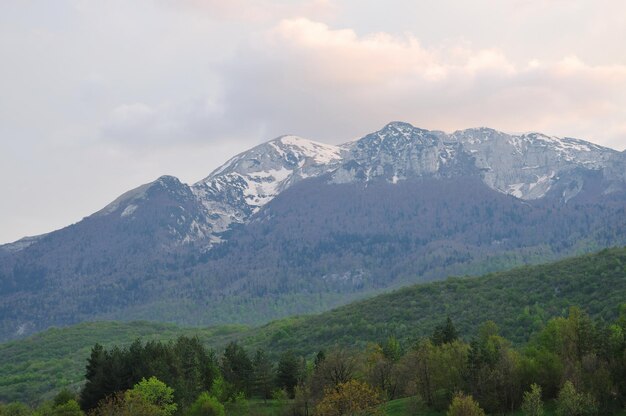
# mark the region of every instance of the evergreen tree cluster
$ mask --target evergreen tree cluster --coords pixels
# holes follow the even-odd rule
[[[144,344],[138,340],[126,348],[114,347],[108,350],[97,344],[93,347],[87,363],[85,376],[86,382],[80,394],[81,407],[87,411],[95,408],[101,400],[120,392],[130,389],[144,378],[155,377],[174,389],[174,396],[177,403],[182,406],[190,405],[202,392],[211,388],[214,380],[220,374],[215,354],[205,348],[197,338],[179,337],[175,342],[165,343],[151,341]]]

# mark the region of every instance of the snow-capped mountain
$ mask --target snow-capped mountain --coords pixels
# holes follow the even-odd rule
[[[581,140],[548,136],[538,133],[508,134],[485,128],[461,130],[450,134],[416,128],[408,123],[392,122],[378,131],[342,145],[328,145],[293,136],[282,136],[239,154],[195,184],[188,185],[169,175],[127,192],[96,213],[64,229],[0,246],[0,340],[48,327],[92,319],[154,319],[201,325],[229,322],[260,322],[285,315],[323,310],[375,290],[459,274],[477,274],[626,243],[626,154]]]
[[[559,180],[570,180],[575,182],[575,186],[562,195],[564,202],[576,195],[582,188],[581,178],[572,176],[577,169],[602,172],[607,180],[619,180],[620,168],[614,167],[620,152],[577,139],[552,137],[537,133],[511,135],[487,128],[469,129],[448,134],[416,128],[407,123],[393,122],[377,132],[366,136],[349,146],[350,153],[342,167],[333,174],[333,181],[339,183],[384,179],[392,183],[412,177],[447,177],[480,173],[486,185],[495,190],[526,200],[538,199],[545,196]]]
[[[294,136],[283,136],[253,148],[232,158],[205,178],[192,186],[192,191],[205,208],[211,224],[214,235],[226,231],[231,224],[245,222],[262,207],[284,190],[303,179],[320,176],[336,168],[343,158],[344,150],[340,147],[319,143]]]
[[[576,170],[603,171],[608,167],[609,160],[619,152],[577,139],[552,137],[537,133],[531,133],[520,135],[509,135],[490,129],[483,128],[459,131],[452,134],[452,138],[462,144],[465,151],[474,156],[476,166],[483,171],[484,182],[493,189],[527,200],[537,199],[545,196],[558,181],[571,180],[575,185],[562,195],[564,202],[575,196],[582,188],[581,179],[573,176]],[[608,172],[604,172],[607,179],[613,178]]]
[[[294,136],[283,136],[257,146],[232,158],[205,178],[190,186],[176,183],[179,195],[188,205],[194,197],[202,208],[196,207],[193,216],[183,209],[177,214],[180,227],[170,230],[180,244],[202,242],[207,249],[223,240],[223,235],[232,225],[245,223],[264,206],[287,188],[304,179],[328,175],[329,184],[359,183],[384,180],[392,184],[412,178],[445,178],[479,175],[487,186],[494,190],[525,200],[541,199],[560,182],[560,198],[565,202],[574,197],[582,190],[585,181],[584,172],[600,173],[605,181],[603,192],[615,192],[626,188],[626,164],[622,153],[578,139],[552,137],[537,133],[511,135],[487,128],[466,129],[449,134],[438,131],[427,131],[402,122],[391,122],[381,130],[354,141],[338,146],[319,143]],[[150,183],[125,194],[97,214],[102,215],[115,212],[120,216],[132,219]]]

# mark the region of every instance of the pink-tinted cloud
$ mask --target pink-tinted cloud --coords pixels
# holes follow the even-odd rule
[[[360,36],[350,29],[334,29],[325,24],[304,18],[284,19],[240,51],[225,72],[225,94],[222,99],[231,117],[242,117],[264,125],[269,132],[289,131],[315,135],[317,139],[342,140],[360,124],[364,133],[393,119],[411,121],[424,127],[449,130],[485,125],[509,131],[543,130],[549,133],[589,138],[602,137],[617,147],[624,147],[623,122],[626,116],[626,65],[591,65],[572,55],[547,62],[532,60],[519,64],[509,59],[505,52],[496,48],[474,49],[463,43],[442,48],[423,46],[413,34],[374,33]]]

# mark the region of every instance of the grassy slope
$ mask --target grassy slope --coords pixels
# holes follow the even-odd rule
[[[62,329],[52,329],[26,339],[0,345],[0,400],[34,400],[66,385],[77,385],[81,380],[85,361],[91,346],[97,342],[106,346],[131,343],[135,338],[168,340],[181,335],[196,335],[208,345],[218,349],[231,340],[238,339],[249,348],[264,347],[274,355],[290,348],[301,354],[309,354],[336,344],[361,347],[372,341],[381,341],[392,335],[407,343],[430,333],[449,314],[463,335],[471,334],[484,321],[493,320],[501,327],[503,335],[521,344],[550,317],[563,314],[570,305],[580,305],[596,318],[611,319],[616,315],[618,305],[626,301],[626,249],[614,249],[540,266],[525,267],[477,278],[452,278],[445,281],[413,286],[345,306],[322,314],[284,319],[256,328],[228,326],[203,329],[178,327],[174,325],[143,322],[127,323],[106,322],[86,323]]]

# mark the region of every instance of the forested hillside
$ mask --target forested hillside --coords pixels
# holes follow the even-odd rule
[[[515,346],[500,334],[498,326],[492,321],[486,321],[463,341],[449,316],[436,326],[431,334],[409,344],[403,344],[393,337],[358,348],[334,347],[320,348],[316,354],[306,357],[287,350],[274,358],[265,348],[247,349],[233,340],[222,350],[207,349],[199,338],[182,336],[168,342],[135,340],[131,345],[106,348],[97,343],[91,349],[85,368],[84,383],[78,391],[62,390],[53,399],[32,407],[15,402],[5,406],[0,402],[0,415],[39,416],[51,415],[78,416],[142,415],[147,416],[255,415],[332,416],[389,414],[393,399],[404,399],[404,409],[396,408],[394,414],[409,416],[446,412],[447,416],[504,415],[521,410],[525,416],[543,415],[546,403],[559,416],[622,415],[626,399],[626,303],[616,319],[608,323],[592,319],[577,307],[570,307],[565,317],[552,318],[523,346]]]
[[[405,347],[430,334],[448,315],[452,318],[462,338],[468,340],[483,322],[491,320],[499,326],[501,335],[521,346],[552,317],[566,315],[570,306],[578,305],[593,318],[609,322],[617,317],[620,305],[626,298],[626,248],[607,250],[546,265],[526,267],[476,278],[451,278],[445,281],[418,285],[348,305],[323,314],[284,319],[256,328],[231,326],[205,329],[182,328],[171,325],[144,323],[86,323],[68,328],[50,330],[27,339],[0,344],[0,400],[36,400],[66,385],[78,386],[82,379],[84,362],[93,344],[114,345],[128,345],[136,339],[169,340],[181,335],[197,335],[203,344],[220,351],[228,342],[236,340],[249,351],[262,348],[275,359],[288,349],[299,355],[310,357],[320,349],[327,349],[337,345],[363,349],[370,342],[382,342],[393,336]]]

